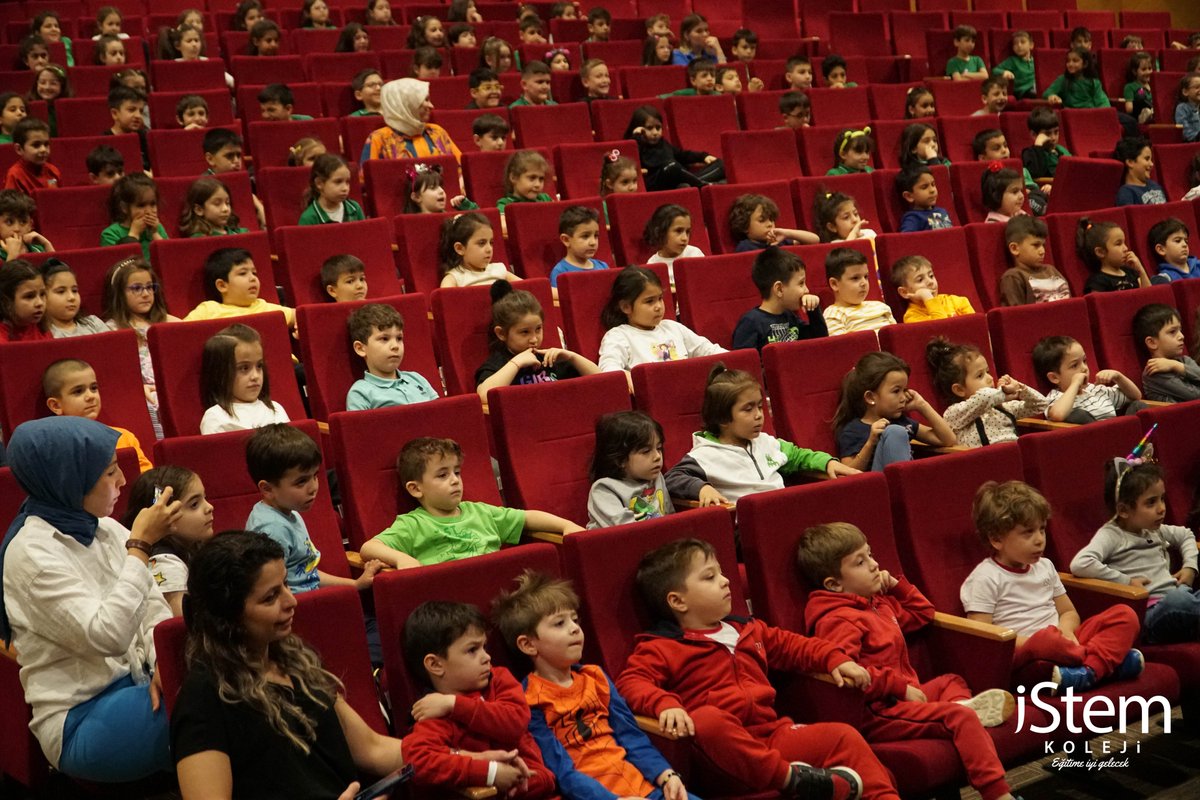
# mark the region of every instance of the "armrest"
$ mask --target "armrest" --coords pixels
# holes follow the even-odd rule
[[[1076,423],[1057,422],[1038,417],[1017,419],[1017,426],[1031,431],[1045,431],[1071,429],[1078,427]]]
[[[1176,405],[1172,402],[1146,400],[1144,399],[1140,401],[1148,406],[1155,407]]]
[[[1146,588],[1122,584],[1098,579],[1084,578],[1077,577],[1068,572],[1060,572],[1060,577],[1065,587],[1069,589],[1075,589],[1107,595],[1125,600],[1134,600],[1145,599],[1149,596]]]
[[[318,429],[319,433],[327,435],[329,434],[330,430],[328,422],[322,421],[317,421]]]
[[[701,508],[699,501],[684,498],[672,497],[671,500],[674,507],[679,510],[686,509],[692,510]],[[733,513],[736,511],[736,504],[725,503],[720,505]]]
[[[499,794],[494,787],[474,787],[460,790],[460,795],[471,800],[479,800],[483,798],[490,798],[495,797]]]
[[[932,623],[912,638],[923,642],[936,674],[951,673],[961,675],[975,692],[990,688],[1008,688],[1011,684],[1011,667],[1016,645],[1016,632],[1010,629],[949,614],[937,612]]]
[[[543,531],[527,531],[524,537],[532,540],[546,542],[557,545],[563,544],[563,534]]]
[[[990,641],[1016,641],[1016,632],[1011,629],[962,617],[941,612],[936,612],[931,626],[953,632],[981,638]]]
[[[932,445],[915,439],[911,441],[914,457],[921,457],[958,452],[962,452],[972,449],[962,445],[944,446]]]
[[[1144,588],[1115,583],[1103,580],[1080,578],[1067,574],[1060,574],[1061,580],[1068,591],[1081,617],[1085,619],[1116,604],[1128,605],[1137,615],[1140,620],[1144,617],[1149,595]]]

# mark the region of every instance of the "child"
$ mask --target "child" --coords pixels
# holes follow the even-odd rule
[[[12,189],[0,190],[0,263],[27,253],[53,252],[54,248],[50,241],[40,234],[32,230],[32,221],[36,213],[36,206],[31,196]]]
[[[463,195],[457,195],[448,200],[440,165],[432,165],[416,163],[405,170],[404,195],[408,197],[404,207],[404,213],[443,213],[450,209],[464,211],[478,209],[478,205]]]
[[[159,196],[157,185],[152,178],[142,173],[133,173],[124,176],[113,184],[109,202],[110,218],[114,221],[100,234],[100,245],[105,246],[132,243],[140,243],[145,260],[149,261],[150,243],[155,240],[164,240],[168,238],[165,228],[160,224],[157,214]]]
[[[215,177],[201,177],[192,183],[188,191],[181,214],[179,226],[182,234],[189,237],[242,234],[247,232],[246,228],[239,226],[239,220],[233,212],[230,194],[225,184]]]
[[[276,23],[268,19],[259,19],[249,30],[249,44],[246,51],[247,55],[265,57],[278,55],[280,51],[281,30]]]
[[[939,146],[936,128],[922,123],[914,123],[905,127],[901,135],[899,150],[899,163],[902,170],[919,166],[950,166],[949,160],[939,156]]]
[[[107,145],[100,145],[93,149],[86,158],[85,162],[91,183],[95,185],[111,185],[124,176],[124,159],[120,151]]]
[[[1149,53],[1138,50],[1130,58],[1126,76],[1128,81],[1123,88],[1124,112],[1136,118],[1139,124],[1147,124],[1153,121],[1154,111],[1150,82],[1155,66],[1154,57]]]
[[[60,98],[68,98],[72,96],[72,92],[66,69],[56,64],[49,63],[36,69],[32,86],[26,97],[28,101],[44,101],[47,105],[49,130],[52,137],[58,135],[55,101]]]
[[[298,225],[313,225],[360,221],[366,217],[360,204],[349,198],[351,178],[350,165],[339,155],[328,152],[314,158],[310,174],[309,185],[303,199],[303,208]]]
[[[704,429],[693,434],[690,452],[666,473],[665,480],[671,496],[699,501],[701,506],[736,503],[741,497],[758,492],[784,488],[784,477],[803,471],[820,472],[832,478],[859,473],[829,454],[800,447],[762,432],[764,417],[762,388],[755,377],[743,371],[727,369],[722,362],[710,370],[701,412]]]
[[[228,129],[222,128],[214,128],[206,131],[202,146],[208,168],[204,174],[209,175],[214,175],[230,171],[239,171],[243,169],[243,143],[240,135]]]
[[[404,354],[404,322],[402,316],[391,305],[372,303],[356,308],[346,320],[353,351],[366,362],[366,371],[363,377],[352,385],[346,397],[346,410],[356,411],[412,404],[437,399],[439,394],[420,373],[399,370]]]
[[[513,154],[506,163],[504,174],[504,184],[505,196],[498,199],[496,206],[502,215],[507,205],[514,202],[552,202],[554,198],[542,191],[550,168],[544,157],[535,150],[523,150]]]
[[[648,263],[663,263],[667,265],[670,282],[674,285],[673,265],[678,258],[703,258],[705,255],[701,249],[690,244],[692,225],[690,214],[684,207],[674,204],[666,204],[658,207],[647,222],[643,232],[643,241],[656,251],[647,259]]]
[[[550,96],[551,88],[551,70],[543,61],[532,60],[523,67],[521,79],[522,96],[510,104],[510,108],[521,106],[552,106],[557,104]]]
[[[640,635],[617,684],[634,712],[658,717],[663,731],[692,736],[699,751],[716,770],[755,792],[777,789],[786,797],[898,798],[886,772],[857,731],[841,723],[794,724],[790,718],[777,716],[773,706],[775,692],[767,676],[767,669],[831,674],[834,684],[867,688],[871,676],[831,643],[771,627],[754,618],[730,617],[729,579],[724,576],[711,543],[696,539],[682,539],[658,548],[643,556],[636,575],[638,591],[659,622],[659,629]]]
[[[414,50],[423,47],[440,48],[446,46],[446,36],[441,22],[436,16],[430,15],[428,16],[419,16],[413,20],[412,25],[407,41],[407,49]]]
[[[1195,142],[1200,141],[1200,75],[1190,73],[1181,78],[1178,93],[1178,103],[1175,110],[1174,121],[1176,125],[1182,126],[1183,131],[1182,135],[1185,142]]]
[[[823,58],[821,69],[827,88],[854,88],[858,84],[847,81],[847,65],[845,59],[839,55],[831,53]]]
[[[932,93],[926,86],[916,86],[909,89],[906,93],[905,119],[918,119],[937,116],[935,99]]]
[[[763,299],[759,306],[746,312],[739,320],[733,332],[732,345],[734,350],[752,348],[760,351],[768,344],[826,337],[828,333],[817,295],[809,293],[806,283],[806,266],[795,254],[770,246],[757,255],[751,270],[751,278]],[[803,306],[806,319],[801,319],[797,313]]]
[[[441,77],[441,71],[443,64],[442,56],[436,48],[426,46],[415,49],[412,58],[410,77],[426,81]]]
[[[176,105],[176,121],[179,126],[186,130],[202,129],[208,127],[208,105],[206,100],[199,95],[184,95]]]
[[[975,158],[980,161],[998,161],[1010,158],[1010,151],[1004,133],[996,128],[978,132],[972,140],[972,148]],[[1046,196],[1031,176],[1028,169],[1022,166],[1022,176],[1030,207],[1033,213],[1040,216],[1046,212]],[[1001,169],[1003,165],[989,168],[980,182],[987,180],[987,175]]]
[[[556,47],[546,52],[545,57],[548,65],[552,72],[567,72],[571,70],[572,66],[570,62],[570,54],[568,50]]]
[[[1200,366],[1185,353],[1185,342],[1180,315],[1172,306],[1161,304],[1148,304],[1137,311],[1132,322],[1133,336],[1141,357],[1147,362],[1141,379],[1146,400],[1164,402],[1181,402],[1200,398]]]
[[[972,116],[982,116],[1002,113],[1007,105],[1008,91],[1007,80],[993,76],[984,81],[980,88],[982,107],[973,113]]]
[[[468,86],[472,100],[467,104],[466,109],[472,109],[495,108],[501,106],[501,96],[503,88],[497,73],[489,67],[481,66],[470,73]]]
[[[478,115],[472,123],[473,142],[479,151],[500,151],[507,148],[510,131],[509,123],[501,116],[491,113]]]
[[[623,138],[635,140],[638,145],[640,162],[645,172],[645,183],[648,191],[661,191],[677,188],[682,184],[698,187],[725,180],[723,165],[717,157],[704,152],[679,150],[664,137],[661,113],[656,107],[648,105],[640,107],[634,111]],[[694,164],[702,164],[706,166],[694,172],[686,168]]]
[[[785,64],[785,85],[791,89],[799,91],[806,91],[812,89],[814,85],[814,74],[811,61],[808,56],[797,54],[788,59]]]
[[[347,254],[340,254],[329,257],[322,263],[320,275],[321,283],[332,302],[353,302],[365,299],[367,295],[368,285],[365,273],[365,264],[355,256]]]
[[[50,340],[53,336],[40,325],[45,313],[46,293],[44,278],[28,261],[15,259],[4,264],[0,271],[0,342],[21,341]]]
[[[61,173],[55,165],[49,162],[51,149],[49,124],[40,119],[27,117],[15,126],[13,132],[13,143],[19,158],[7,171],[3,188],[17,190],[31,197],[36,189],[57,187],[61,179]]]
[[[27,116],[27,107],[25,99],[19,94],[15,92],[0,93],[0,144],[11,144],[14,130],[16,125]]]
[[[410,675],[431,690],[411,707],[415,725],[405,740],[404,757],[414,768],[414,782],[420,786],[462,791],[472,787],[491,786],[508,797],[533,800],[550,797],[555,791],[554,775],[543,765],[540,751],[529,730],[530,711],[521,686],[506,668],[492,665],[486,646],[488,625],[475,606],[444,601],[427,601],[415,608],[405,621],[403,646]],[[491,753],[485,760],[466,753]]]
[[[1070,565],[1073,575],[1146,588],[1150,598],[1142,627],[1142,635],[1148,643],[1157,644],[1196,640],[1200,635],[1200,601],[1193,588],[1197,572],[1197,545],[1193,532],[1186,527],[1163,524],[1165,513],[1165,474],[1157,464],[1137,459],[1116,458],[1105,462],[1105,504],[1113,517],[1098,530],[1089,544],[1077,553]],[[1174,572],[1170,550],[1180,559],[1181,566]]]
[[[95,65],[110,66],[116,66],[123,65],[126,61],[126,54],[124,42],[118,36],[111,34],[102,34],[95,44],[93,61]]]
[[[599,372],[599,366],[574,352],[560,348],[543,348],[544,312],[536,297],[527,291],[514,289],[507,281],[496,281],[491,285],[493,336],[489,356],[474,373],[476,390],[482,402],[486,403],[490,389],[512,385],[525,385],[563,380]]]
[[[1046,398],[1034,389],[1024,385],[1005,374],[994,383],[985,355],[972,344],[954,344],[942,337],[931,339],[926,348],[926,359],[933,372],[934,385],[948,404],[943,417],[955,435],[958,445],[973,448],[1017,440],[1017,419],[1042,416],[1046,408]]]
[[[519,21],[519,33],[520,43],[524,45],[532,44],[535,45],[544,45],[547,41],[542,22],[535,13],[530,13],[522,17]]]
[[[1138,615],[1125,605],[1113,604],[1083,623],[1050,560],[1042,556],[1046,545],[1045,525],[1050,516],[1050,505],[1036,489],[1021,481],[987,482],[978,489],[971,509],[975,527],[990,555],[974,569],[960,588],[960,599],[969,619],[1016,629],[1017,638],[1013,664],[1014,684],[1031,684],[1049,679],[1060,693],[1085,691],[1106,678],[1123,679],[1139,676],[1144,664],[1141,652],[1130,647],[1138,635]]]
[[[663,517],[675,511],[663,477],[663,432],[660,424],[642,411],[619,411],[602,415],[597,419],[595,427],[595,450],[590,472],[593,483],[589,491],[588,504],[588,529],[609,527]]]
[[[487,217],[478,212],[468,212],[443,222],[440,241],[443,276],[440,287],[451,287],[481,285],[500,280],[512,281],[519,280],[518,276],[508,270],[503,263],[492,261],[494,232]]]
[[[57,416],[84,417],[95,420],[101,413],[101,397],[95,370],[87,363],[78,359],[61,359],[50,364],[45,370],[42,377],[42,388],[47,407]],[[119,434],[116,448],[132,448],[137,456],[140,472],[144,472],[154,467],[143,451],[137,438],[131,431],[121,427],[109,426]]]
[[[476,30],[473,26],[464,22],[460,22],[455,24],[450,25],[446,34],[451,47],[476,48],[477,44]]]
[[[609,40],[612,16],[607,9],[597,6],[589,10],[587,17],[587,27],[588,37],[586,41],[595,42],[603,42]]]
[[[977,32],[974,27],[967,25],[960,25],[953,30],[953,42],[957,53],[948,60],[945,70],[945,76],[957,81],[964,80],[987,79],[988,71],[986,66],[980,57],[973,55],[977,37]]]
[[[610,99],[612,80],[609,69],[606,63],[599,59],[592,58],[585,61],[580,68],[580,78],[585,93],[583,98],[587,103],[600,99]]]
[[[839,451],[846,465],[862,470],[881,472],[887,465],[912,459],[911,439],[916,439],[933,446],[951,447],[957,443],[955,433],[926,399],[908,386],[910,367],[903,360],[887,352],[873,351],[863,355],[843,380],[840,400],[832,423]],[[921,424],[907,415],[906,411],[915,411],[930,424]]]
[[[655,35],[651,34],[645,39],[643,45],[642,66],[667,66],[672,65],[673,52],[671,36],[667,35]]]
[[[328,151],[323,142],[317,137],[303,137],[295,142],[288,150],[288,166],[304,166],[311,167],[316,158]]]
[[[1148,243],[1150,248],[1159,258],[1157,277],[1171,281],[1200,276],[1200,258],[1190,255],[1189,242],[1189,232],[1185,223],[1177,218],[1171,217],[1154,224],[1148,234]]]
[[[695,333],[681,323],[664,318],[664,292],[658,276],[649,268],[631,266],[622,270],[613,283],[610,297],[601,314],[601,322],[606,331],[599,348],[599,367],[601,371],[630,370],[638,364],[677,360],[726,352],[724,348]]]
[[[1013,170],[1007,168],[999,161],[991,161],[981,176],[981,196],[984,207],[988,212],[984,222],[991,223],[995,222],[1005,224],[1013,217],[1025,214],[1023,207],[1026,200],[1025,183],[1022,175]]]
[[[600,180],[600,189],[599,193],[602,198],[614,193],[631,193],[639,190],[639,178],[640,174],[637,162],[621,154],[620,150],[614,149],[604,154]]]
[[[1094,55],[1087,49],[1076,47],[1067,53],[1064,72],[1053,81],[1043,93],[1043,97],[1053,105],[1061,105],[1066,108],[1108,108],[1111,104],[1099,78]]]
[[[864,691],[870,712],[864,716],[863,736],[873,742],[950,738],[966,771],[970,784],[989,800],[1013,800],[995,745],[983,728],[1002,725],[1016,708],[1012,694],[994,687],[973,696],[965,680],[957,674],[941,674],[922,684],[910,661],[905,634],[923,629],[933,621],[935,608],[909,581],[880,568],[862,531],[851,523],[835,522],[806,529],[796,551],[800,570],[814,590],[805,600],[805,627],[808,634],[835,644],[871,674],[871,685]]]
[[[734,31],[731,52],[737,61],[747,63],[755,60],[759,38],[757,34],[751,30],[744,28]]]
[[[366,7],[366,21],[368,25],[377,25],[392,26],[397,24],[393,17],[388,0],[368,0]]]
[[[1084,26],[1076,26],[1070,30],[1070,36],[1069,45],[1071,49],[1081,49],[1090,52],[1093,44],[1093,38],[1089,29]]]
[[[492,69],[497,75],[513,69],[514,61],[512,48],[504,39],[493,36],[485,40],[481,48],[481,58],[479,66]]]
[[[467,22],[476,24],[483,21],[482,16],[476,8],[475,0],[451,0],[447,13],[447,19],[452,22],[456,21]]]
[[[371,51],[370,40],[370,35],[363,24],[356,22],[349,22],[342,28],[335,47],[335,52],[367,52]]]
[[[494,614],[505,641],[513,653],[522,653],[532,661],[533,670],[525,680],[525,699],[531,710],[530,730],[564,797],[608,797],[629,800],[646,797],[655,800],[697,800],[685,790],[681,779],[638,726],[630,710],[608,676],[598,666],[579,664],[583,651],[583,633],[578,622],[579,601],[569,583],[527,570],[518,580],[516,590],[503,593],[494,601]]]
[[[208,339],[204,346],[201,368],[201,385],[202,399],[206,408],[200,424],[201,434],[253,429],[276,423],[286,423],[290,419],[282,406],[270,399],[270,385],[260,336],[254,328],[237,322]]]
[[[875,238],[876,232],[866,227],[870,222],[860,216],[855,199],[841,192],[818,192],[814,199],[814,219],[817,224],[817,233],[822,242],[837,242]]]
[[[679,47],[674,50],[672,56],[672,64],[687,66],[694,60],[701,57],[710,59],[715,63],[723,63],[727,61],[717,37],[710,35],[709,25],[705,17],[699,14],[688,14],[681,22]]]
[[[870,282],[877,279],[871,273],[869,258],[859,251],[851,248],[835,248],[826,255],[826,275],[835,300],[834,304],[824,310],[824,317],[830,337],[857,331],[875,331],[887,325],[895,323],[890,307],[882,301],[868,300]]]
[[[34,33],[24,37],[19,44],[18,61],[30,71],[35,74],[50,63],[49,52],[46,42],[39,34]]]
[[[146,96],[143,92],[119,84],[108,92],[108,107],[113,122],[110,128],[103,132],[106,135],[118,135],[134,133],[138,136],[142,159],[143,172],[150,174],[148,136],[144,124],[144,114],[146,103]]]
[[[570,521],[542,511],[517,509],[462,500],[462,450],[454,440],[424,437],[409,441],[402,448],[397,460],[397,471],[402,488],[420,504],[418,508],[397,516],[392,525],[362,545],[362,557],[381,560],[388,566],[404,569],[465,558],[497,551],[502,544],[517,544],[523,531],[548,531],[566,535],[584,529]]]
[[[259,297],[260,284],[253,258],[249,251],[239,248],[220,248],[211,253],[204,266],[204,276],[206,293],[210,299],[202,302],[186,316],[184,320],[218,319],[279,311],[283,313],[290,329],[295,327],[295,309],[268,302]]]
[[[1033,39],[1027,31],[1020,30],[1013,32],[1010,47],[1012,54],[993,68],[993,73],[1011,82],[1013,94],[1017,99],[1028,99],[1036,96],[1035,81],[1035,67],[1033,55]]]
[[[1038,180],[1048,178],[1053,180],[1060,158],[1072,155],[1070,151],[1059,143],[1060,125],[1058,114],[1046,106],[1037,106],[1027,116],[1027,126],[1034,138],[1033,146],[1024,148],[1022,152],[1022,160],[1025,168],[1033,179]],[[1048,183],[1042,186],[1043,193],[1049,195],[1052,186]]]
[[[66,52],[66,66],[71,67],[75,66],[71,39],[62,35],[58,13],[52,11],[43,11],[33,18],[31,26],[31,33],[39,34],[47,44],[62,43]]]
[[[242,0],[235,8],[233,17],[230,22],[230,30],[248,32],[263,16],[263,8],[261,0]]]
[[[833,166],[825,175],[832,176],[859,173],[869,173],[875,170],[870,164],[874,143],[870,136],[871,130],[869,126],[860,130],[854,129],[843,129],[835,139],[833,147]]]
[[[257,95],[261,119],[268,121],[304,121],[313,120],[312,116],[293,113],[294,97],[289,87],[285,84],[274,83],[265,86]]]
[[[1145,404],[1137,403],[1143,395],[1135,384],[1117,370],[1098,370],[1094,376],[1095,383],[1090,382],[1087,356],[1082,345],[1070,336],[1049,336],[1040,340],[1031,353],[1036,373],[1054,387],[1047,395],[1048,407],[1045,415],[1050,421],[1083,424],[1116,416],[1118,411],[1133,413]]]
[[[328,4],[323,0],[303,0],[300,13],[300,27],[306,29],[331,29],[335,27],[330,20],[330,13]]]
[[[1151,179],[1154,169],[1153,153],[1149,141],[1139,136],[1122,138],[1117,144],[1115,154],[1125,164],[1124,181],[1117,194],[1115,206],[1147,204],[1162,204],[1167,202],[1165,191],[1161,185]]]
[[[47,293],[43,321],[48,329],[55,338],[65,338],[106,332],[112,330],[96,316],[88,314],[82,309],[77,279],[70,266],[56,258],[49,258],[41,267]]]
[[[710,95],[717,93],[716,64],[706,58],[696,58],[687,65],[687,75],[690,87],[663,94],[659,97]]]
[[[561,275],[572,272],[608,269],[609,265],[605,262],[594,258],[599,244],[599,213],[593,208],[585,206],[574,206],[566,208],[560,216],[559,227],[559,239],[566,249],[566,255],[553,268],[550,274],[550,282],[557,297],[557,281]]]
[[[352,112],[350,116],[371,116],[381,114],[381,92],[384,81],[379,71],[373,68],[365,68],[355,75],[351,82],[351,87],[356,101],[360,103],[362,107]]]
[[[1092,222],[1086,217],[1079,219],[1076,234],[1076,248],[1078,257],[1092,272],[1085,284],[1084,293],[1116,291],[1151,286],[1151,281],[1136,254],[1128,246],[1125,235],[1120,226],[1110,222]]]
[[[645,29],[648,36],[664,36],[669,37],[673,36],[670,21],[670,16],[664,13],[659,13],[648,17],[645,21]]]
[[[899,258],[892,266],[890,276],[900,297],[908,303],[903,320],[907,323],[944,319],[975,314],[974,310],[966,297],[939,293],[939,287],[931,262],[919,254]]]
[[[737,198],[728,211],[728,221],[733,238],[737,243],[735,252],[745,252],[765,249],[774,245],[788,246],[799,244],[812,244],[820,241],[816,234],[798,229],[777,228],[775,223],[781,213],[776,203],[768,197],[757,194],[746,194]]]
[[[1049,231],[1043,221],[1027,216],[1018,216],[1010,219],[1005,226],[1006,247],[1014,265],[1002,274],[999,283],[1001,306],[1010,306],[1051,302],[1071,297],[1071,289],[1066,280],[1056,268],[1044,262],[1045,252],[1045,241]]]
[[[947,210],[936,205],[938,197],[938,190],[932,172],[928,166],[914,166],[900,171],[895,180],[896,189],[906,203],[912,207],[902,215],[898,232],[913,232],[942,229],[953,227],[953,222]]]
[[[791,129],[798,129],[811,126],[811,102],[807,95],[800,91],[792,90],[784,93],[779,99],[779,110],[783,120],[783,127]]]

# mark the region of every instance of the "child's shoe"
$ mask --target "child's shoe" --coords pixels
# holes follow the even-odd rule
[[[1015,700],[1011,693],[1001,689],[988,689],[968,699],[958,701],[958,703],[967,706],[976,712],[983,727],[996,727],[1007,721],[1015,710]]]
[[[1122,661],[1115,669],[1112,675],[1113,679],[1118,680],[1132,679],[1140,676],[1144,668],[1144,657],[1141,651],[1137,649],[1130,649]]]
[[[1091,668],[1084,666],[1073,667],[1067,666],[1055,666],[1052,672],[1051,681],[1057,685],[1056,693],[1061,694],[1068,689],[1072,689],[1077,693],[1089,690],[1097,684],[1095,674]]]
[[[837,766],[827,769],[817,768],[803,762],[790,762],[791,769],[788,782],[783,791],[786,796],[800,798],[807,800],[859,800],[863,790],[862,780],[858,773],[849,767]]]

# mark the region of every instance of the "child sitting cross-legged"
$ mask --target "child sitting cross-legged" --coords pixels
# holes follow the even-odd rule
[[[759,351],[768,344],[818,338],[828,335],[818,296],[809,292],[806,282],[806,267],[802,260],[794,254],[775,247],[769,247],[758,254],[751,269],[751,278],[763,299],[759,306],[746,312],[739,320],[733,332],[732,349],[754,348]],[[802,320],[797,313],[803,307],[806,317]]]
[[[585,636],[578,622],[579,599],[569,583],[527,570],[517,581],[516,588],[497,597],[492,611],[507,647],[529,658],[534,668],[524,681],[525,697],[531,716],[529,727],[545,761],[565,798],[603,798],[669,800],[697,800],[639,727],[632,712],[606,673],[596,665],[580,664]]]
[[[260,283],[253,257],[249,251],[241,248],[222,248],[213,252],[206,261],[204,268],[206,292],[210,299],[202,302],[185,317],[185,321],[219,319],[277,311],[284,313],[289,328],[295,328],[295,309],[268,302],[259,297]]]
[[[905,323],[944,319],[974,314],[974,309],[966,297],[939,293],[939,286],[930,261],[921,255],[909,255],[897,260],[891,270],[891,279],[901,297],[909,303],[903,318]]]
[[[101,396],[95,371],[87,362],[74,358],[59,360],[49,365],[43,373],[42,386],[47,406],[55,415],[83,417],[96,420],[101,411]],[[137,455],[140,471],[144,472],[152,468],[153,464],[144,453],[136,436],[126,428],[108,426],[118,432],[117,448],[128,447],[134,449]]]
[[[346,409],[352,411],[380,408],[424,402],[438,398],[439,394],[420,373],[399,370],[404,354],[404,319],[394,307],[386,304],[372,303],[360,307],[350,314],[346,321],[354,352],[365,360],[366,370],[363,376],[351,386],[346,399]]]
[[[757,194],[748,194],[739,196],[730,208],[728,215],[730,230],[737,243],[735,251],[742,252],[764,249],[773,245],[789,246],[799,244],[813,244],[821,241],[816,234],[804,230],[775,227],[780,214],[778,206],[771,198]]]
[[[1082,623],[1051,561],[1043,556],[1046,545],[1046,523],[1052,513],[1048,502],[1036,489],[1021,481],[987,482],[978,489],[971,509],[975,528],[989,554],[971,573],[960,588],[960,599],[969,619],[1016,630],[1017,637],[1013,663],[1013,684],[1029,684],[1049,680],[1061,691],[1084,691],[1109,677],[1118,680],[1137,677],[1145,664],[1141,652],[1131,648],[1139,633],[1138,615],[1128,606],[1115,603]]]
[[[689,736],[713,770],[753,791],[777,790],[788,798],[817,798],[889,800],[899,798],[886,771],[856,729],[841,723],[796,724],[774,711],[775,691],[767,676],[768,670],[830,674],[836,685],[867,689],[872,676],[832,643],[766,625],[755,618],[733,617],[730,586],[710,542],[683,538],[653,550],[641,559],[636,578],[638,591],[658,622],[655,630],[640,635],[616,685],[634,712],[657,717],[665,735]]]
[[[352,302],[366,299],[368,287],[364,263],[355,256],[347,254],[339,254],[330,257],[322,263],[320,274],[321,285],[332,302]]]
[[[1134,341],[1146,362],[1142,379],[1144,393],[1147,400],[1165,402],[1178,402],[1200,399],[1200,366],[1185,353],[1185,343],[1181,319],[1176,309],[1166,304],[1148,304],[1137,311],[1132,322]]]
[[[445,601],[426,601],[413,610],[404,624],[404,649],[410,675],[430,690],[412,706],[413,730],[404,740],[404,759],[414,767],[413,780],[418,787],[453,789],[490,786],[514,800],[538,800],[554,795],[555,777],[542,762],[541,752],[529,731],[530,711],[522,687],[505,667],[493,665],[486,649],[488,624],[476,606]]]
[[[516,544],[524,529],[569,534],[583,529],[573,522],[542,511],[516,509],[462,500],[463,488],[461,473],[462,450],[454,440],[423,437],[406,442],[397,459],[398,477],[404,490],[419,503],[420,507],[398,516],[390,527],[362,545],[362,558],[378,559],[389,566],[403,569],[450,561],[496,551],[503,544]]]
[[[618,411],[605,414],[597,419],[595,427],[595,448],[590,474],[593,480],[588,499],[589,529],[606,527],[659,518],[675,511],[663,477],[663,433],[660,423],[642,411]]]
[[[1005,232],[1006,246],[1014,265],[1002,274],[999,283],[1001,306],[1010,306],[1049,302],[1069,298],[1071,294],[1070,286],[1060,272],[1052,265],[1045,263],[1045,241],[1049,231],[1044,221],[1025,215],[1013,217],[1006,223]]]
[[[826,275],[835,298],[835,303],[824,310],[824,316],[830,336],[853,332],[869,330],[873,331],[895,322],[891,309],[885,302],[867,299],[872,276],[868,257],[854,248],[834,248],[826,257]]]
[[[550,275],[551,285],[557,298],[557,280],[564,273],[608,269],[608,263],[594,258],[599,244],[599,214],[595,209],[585,206],[573,206],[564,210],[559,219],[559,238],[566,249],[566,255],[553,268]]]
[[[944,208],[937,206],[938,190],[934,177],[928,166],[916,166],[901,170],[895,180],[896,189],[903,199],[911,208],[902,215],[898,232],[914,232],[940,229],[954,227],[949,212]]]
[[[867,741],[878,742],[930,739],[951,739],[971,784],[985,800],[1013,800],[994,744],[984,728],[1002,725],[1016,708],[1013,696],[1003,689],[990,688],[973,697],[965,680],[957,674],[942,674],[922,683],[909,658],[905,635],[931,624],[936,610],[924,595],[903,577],[880,568],[862,531],[850,523],[835,522],[806,529],[798,546],[797,559],[801,572],[813,589],[805,601],[805,626],[810,635],[834,643],[870,673],[871,681],[864,693],[869,707],[861,729]]]
[[[1079,342],[1068,336],[1050,336],[1039,340],[1031,353],[1036,373],[1054,387],[1047,395],[1048,406],[1045,417],[1050,420],[1083,424],[1116,416],[1119,411],[1124,414],[1135,413],[1146,405],[1140,402],[1142,395],[1136,384],[1117,370],[1099,370],[1094,377],[1095,382],[1090,382],[1088,359],[1083,347]]]
[[[1182,221],[1174,216],[1157,222],[1148,232],[1148,245],[1160,260],[1157,277],[1171,281],[1200,276],[1200,258],[1190,254],[1189,240],[1190,236],[1188,226]]]

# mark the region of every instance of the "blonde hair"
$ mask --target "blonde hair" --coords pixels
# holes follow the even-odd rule
[[[536,635],[537,626],[545,618],[564,610],[576,611],[581,603],[569,580],[554,578],[546,574],[527,569],[516,580],[516,589],[501,593],[493,602],[492,615],[505,643],[513,652],[517,652],[516,642],[519,637]]]

